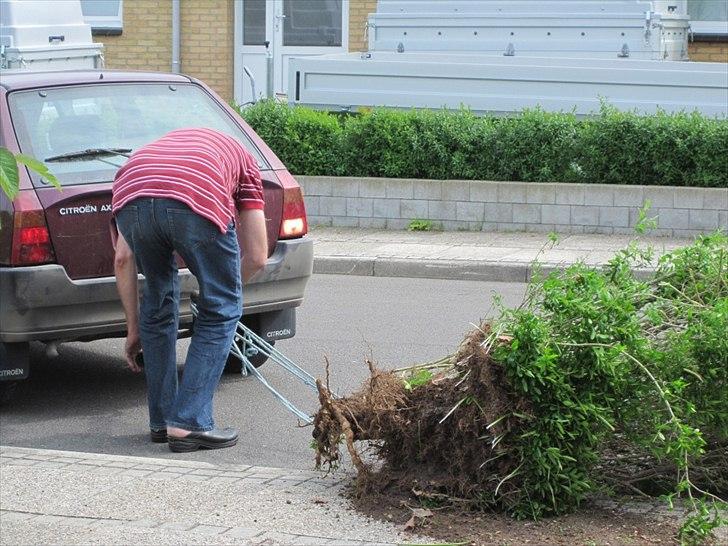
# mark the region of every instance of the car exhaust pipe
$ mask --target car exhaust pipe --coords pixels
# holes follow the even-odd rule
[[[46,343],[45,349],[45,354],[48,359],[56,359],[59,355],[58,346],[58,342],[53,341]]]

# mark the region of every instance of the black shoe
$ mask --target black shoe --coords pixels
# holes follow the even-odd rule
[[[173,452],[191,452],[200,449],[219,449],[233,446],[237,443],[238,437],[238,431],[230,426],[222,429],[216,428],[210,431],[202,432],[191,432],[187,437],[180,437],[168,436],[168,441],[169,449]]]
[[[153,443],[167,443],[167,434],[166,429],[154,430],[156,429],[150,429],[150,438]]]

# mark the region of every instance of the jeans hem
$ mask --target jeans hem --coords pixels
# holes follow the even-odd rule
[[[168,427],[177,428],[191,432],[207,432],[213,430],[215,426],[203,427],[192,427],[187,424],[172,422],[168,422],[166,426]]]

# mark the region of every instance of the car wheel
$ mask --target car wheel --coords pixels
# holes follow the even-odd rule
[[[228,355],[228,356],[224,370],[224,373],[229,374],[240,374],[242,371],[242,361],[232,354]],[[268,360],[267,356],[261,353],[259,353],[249,358],[250,362],[255,368],[259,368],[261,366]],[[275,341],[269,341],[270,345],[275,345]],[[240,343],[238,343],[238,347],[240,348]]]

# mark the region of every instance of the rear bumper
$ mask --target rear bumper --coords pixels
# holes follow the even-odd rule
[[[113,276],[93,279],[71,280],[62,267],[55,264],[22,268],[0,268],[0,342],[44,341],[57,340],[63,341],[86,340],[126,335],[126,323]],[[243,288],[245,314],[254,314],[299,306],[303,300],[305,287],[312,272],[313,260],[313,241],[307,237],[279,242],[264,268]],[[196,279],[187,269],[179,272],[181,292],[180,325],[184,326],[192,322],[189,294],[197,288]],[[140,286],[145,282],[140,277]]]

